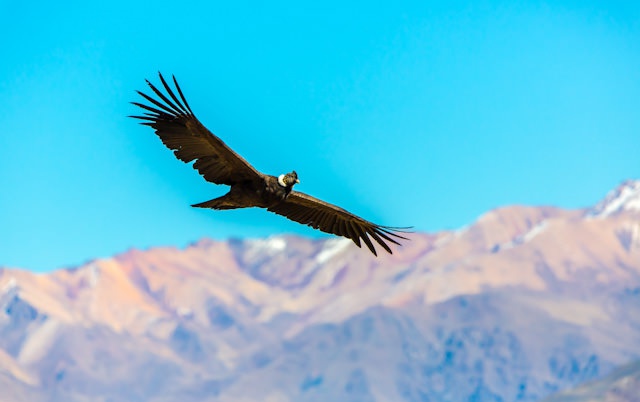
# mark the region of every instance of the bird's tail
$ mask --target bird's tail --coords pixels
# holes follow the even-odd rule
[[[234,209],[244,207],[239,205],[233,201],[230,197],[227,197],[228,193],[227,195],[210,200],[196,204],[193,204],[192,207],[205,208],[209,208],[213,209],[220,210]]]

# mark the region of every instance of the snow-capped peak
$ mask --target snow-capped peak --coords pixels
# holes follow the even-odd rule
[[[640,180],[627,180],[609,193],[604,199],[586,213],[588,216],[601,217],[605,217],[624,211],[635,211],[640,212]]]

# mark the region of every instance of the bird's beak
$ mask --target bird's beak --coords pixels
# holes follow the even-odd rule
[[[299,184],[300,182],[300,180],[298,179],[296,179],[296,184]]]

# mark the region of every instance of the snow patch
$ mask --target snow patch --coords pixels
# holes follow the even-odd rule
[[[286,239],[282,237],[276,236],[272,236],[265,239],[252,239],[247,241],[250,246],[252,255],[253,253],[258,254],[265,253],[269,255],[273,255],[283,251],[287,245]]]
[[[620,185],[619,187],[612,191],[599,203],[589,211],[587,212],[587,216],[596,217],[606,217],[622,211],[640,211],[640,180],[629,180]]]
[[[318,264],[323,264],[345,249],[351,243],[351,239],[341,238],[331,239],[325,241],[323,249],[316,255],[315,259]]]
[[[4,294],[9,293],[13,291],[18,287],[16,278],[14,277],[10,277],[10,279],[2,286],[2,290],[1,293]]]
[[[58,335],[58,332],[61,326],[57,320],[49,318],[40,326],[33,330],[24,342],[17,357],[17,361],[23,366],[27,366],[41,360],[51,349]]]
[[[267,239],[267,247],[274,250],[281,251],[285,249],[286,247],[286,240],[283,238],[279,237],[275,237],[273,238]]]
[[[618,238],[622,245],[627,251],[631,251],[633,249],[640,249],[640,223],[631,223],[623,226],[622,230],[617,233]]]
[[[520,237],[522,243],[528,242],[541,233],[547,228],[547,221],[542,221],[536,225],[530,230]]]
[[[19,289],[18,283],[15,277],[11,277],[1,288],[0,295],[0,311],[4,311],[9,303],[10,303],[12,299],[18,295]]]
[[[547,221],[542,221],[534,226],[528,231],[523,234],[518,236],[511,241],[504,244],[498,248],[502,250],[510,249],[516,246],[526,243],[530,241],[546,230],[547,226],[548,226]]]

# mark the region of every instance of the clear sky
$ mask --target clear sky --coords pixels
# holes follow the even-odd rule
[[[128,101],[139,100],[133,90],[145,88],[145,77],[157,82],[157,71],[176,75],[191,106],[201,121],[261,171],[275,175],[295,169],[303,182],[296,188],[334,203],[375,222],[431,232],[464,226],[488,209],[511,204],[554,205],[573,209],[594,204],[625,178],[640,178],[640,2],[592,1],[357,2],[325,1],[312,7],[297,1],[180,2],[157,0],[145,6],[131,1],[0,2],[0,264],[42,271],[79,264],[93,258],[109,256],[133,247],[183,246],[200,238],[259,237],[288,232],[318,237],[317,232],[261,210],[219,212],[192,208],[188,205],[222,195],[223,188],[207,183],[189,166],[177,161],[150,130],[125,117],[138,112]]]

